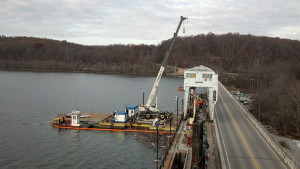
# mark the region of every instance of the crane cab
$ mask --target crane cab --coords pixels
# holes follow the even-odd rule
[[[130,105],[125,107],[125,112],[129,113],[128,114],[129,119],[130,118],[134,118],[138,112],[137,113],[138,109],[136,109],[140,106],[138,105]]]

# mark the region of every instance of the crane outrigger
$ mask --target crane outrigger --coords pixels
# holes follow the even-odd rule
[[[180,19],[180,21],[175,33],[174,34],[172,40],[172,41],[168,50],[162,63],[159,71],[157,76],[150,94],[147,101],[145,105],[140,105],[139,110],[142,112],[146,112],[144,111],[151,112],[159,112],[159,110],[157,108],[157,102],[155,107],[151,107],[151,104],[153,100],[153,98],[156,92],[159,85],[160,80],[164,71],[166,63],[168,59],[174,45],[177,35],[184,20],[189,19],[186,17],[181,16]],[[147,118],[147,113],[146,116]],[[149,116],[148,117],[149,119]]]

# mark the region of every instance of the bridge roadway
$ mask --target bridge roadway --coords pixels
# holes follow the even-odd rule
[[[219,136],[223,153],[226,169],[243,169],[247,168],[252,169],[283,169],[287,168],[280,160],[273,150],[270,148],[262,137],[251,124],[244,114],[242,113],[240,109],[233,100],[231,96],[227,93],[223,87],[219,83],[219,94],[218,101],[215,108],[215,121],[217,125],[219,132]]]

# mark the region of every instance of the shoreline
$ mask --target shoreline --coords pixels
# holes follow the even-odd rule
[[[48,73],[89,73],[100,74],[123,75],[137,76],[154,77],[158,74],[154,73],[144,73],[146,74],[140,73],[132,73],[114,72],[103,72],[99,71],[83,70],[74,70],[70,71],[62,70],[53,70],[35,69],[20,69],[16,68],[4,69],[0,68],[0,71],[10,71],[27,72],[31,72]],[[175,77],[182,78],[183,76],[183,74],[175,73],[166,73],[162,75],[164,76],[171,77]]]

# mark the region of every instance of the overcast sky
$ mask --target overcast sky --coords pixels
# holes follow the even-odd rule
[[[209,0],[0,0],[0,35],[11,36],[30,36],[62,40],[87,45],[132,44],[158,44],[162,41],[172,37],[179,22],[181,16],[185,16],[190,19],[184,25],[185,29],[185,33],[181,30],[178,36],[188,36],[211,32],[217,34],[221,34],[231,32],[238,32],[241,34],[251,34],[300,40],[300,0]]]

